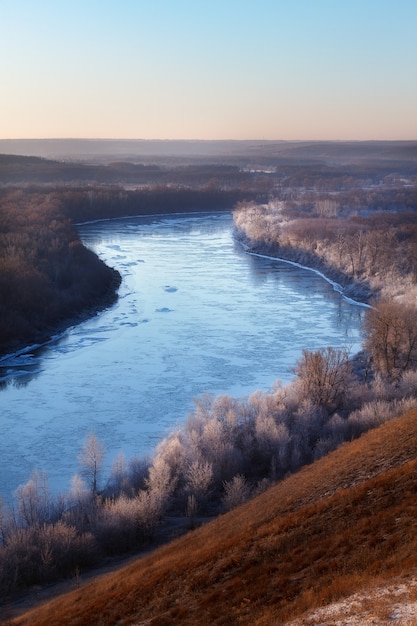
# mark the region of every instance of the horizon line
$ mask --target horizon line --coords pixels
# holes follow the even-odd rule
[[[191,138],[156,138],[99,137],[85,137],[81,136],[73,137],[0,137],[0,141],[106,141],[147,142],[204,142],[208,143],[221,142],[237,143],[241,142],[274,143],[297,143],[304,142],[313,143],[334,142],[345,143],[349,142],[353,143],[368,142],[417,142],[417,138],[401,139],[400,138],[392,139],[384,138],[374,139],[370,138],[364,139],[308,139],[277,139],[253,138],[231,139],[219,138],[213,139]]]

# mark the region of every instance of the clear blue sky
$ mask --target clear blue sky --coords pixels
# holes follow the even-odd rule
[[[166,139],[417,139],[417,0],[0,0],[0,138],[84,137]]]

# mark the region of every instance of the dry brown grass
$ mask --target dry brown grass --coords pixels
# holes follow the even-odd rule
[[[284,624],[305,612],[338,600],[373,585],[413,571],[417,566],[417,413],[412,412],[368,433],[278,484],[247,504],[196,530],[113,574],[84,586],[18,618],[13,624],[36,626],[45,625],[128,625],[159,626],[172,624],[197,625],[248,624],[262,626]]]

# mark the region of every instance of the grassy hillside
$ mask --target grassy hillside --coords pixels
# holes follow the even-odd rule
[[[372,431],[286,479],[250,502],[122,569],[59,598],[19,618],[13,623],[24,625],[144,624],[151,626],[174,624],[189,625],[245,624],[260,625],[282,624],[318,607],[378,583],[383,585],[395,576],[411,573],[417,566],[417,411],[413,411]],[[379,615],[380,623],[387,617]]]

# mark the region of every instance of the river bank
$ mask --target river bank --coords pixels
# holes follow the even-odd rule
[[[417,266],[415,252],[415,214],[409,212],[373,210],[367,210],[365,197],[362,210],[339,206],[340,213],[330,214],[319,214],[320,200],[314,197],[308,201],[302,195],[298,200],[286,201],[271,200],[268,204],[247,203],[237,207],[233,214],[236,238],[244,243],[251,252],[295,262],[302,266],[316,269],[329,279],[339,284],[345,296],[367,304],[377,300],[393,301],[414,306],[417,295]]]
[[[235,227],[234,234],[235,239],[243,248],[248,254],[262,258],[267,258],[291,264],[300,268],[314,272],[328,282],[338,292],[346,299],[355,304],[366,306],[370,306],[370,301],[378,295],[377,291],[371,287],[367,281],[359,281],[354,279],[343,272],[332,267],[328,264],[319,256],[301,249],[286,247],[284,248],[271,245],[267,243],[263,244],[258,242],[254,245],[240,228]]]
[[[15,339],[8,345],[7,344],[0,347],[0,368],[3,366],[4,362],[16,357],[27,354],[45,346],[55,341],[67,332],[72,328],[94,317],[111,306],[117,301],[119,288],[122,280],[120,273],[112,268],[108,267],[110,279],[107,290],[93,302],[82,308],[74,308],[73,312],[63,318],[52,324],[45,325],[45,328],[36,328],[30,338],[26,338],[21,340]]]
[[[333,271],[322,263],[320,258],[311,255],[310,259],[310,265],[304,265],[297,261],[270,254],[264,254],[259,251],[254,251],[246,242],[241,239],[237,238],[237,240],[244,249],[247,254],[256,257],[274,260],[289,264],[304,270],[310,271],[318,275],[331,285],[335,291],[339,293],[351,304],[367,308],[371,306],[369,303],[370,297],[369,291],[353,281],[351,282],[348,277],[340,272]],[[360,350],[351,356],[350,360],[352,368],[352,371],[359,381],[364,382],[369,380],[370,372],[370,357],[364,350]],[[336,281],[336,278],[343,280],[345,286]],[[323,270],[327,270],[332,276],[332,278],[325,274]],[[259,246],[256,250],[261,250],[263,246]]]

